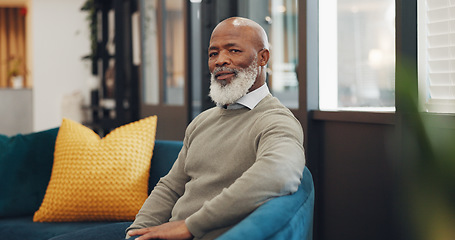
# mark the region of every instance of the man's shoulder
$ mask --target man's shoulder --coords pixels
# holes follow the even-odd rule
[[[269,93],[256,107],[259,112],[268,113],[266,114],[280,113],[284,113],[289,114],[293,116],[292,112],[285,106],[275,97],[270,94]]]
[[[285,106],[275,97],[269,95],[265,98],[258,104],[257,109],[259,116],[257,122],[261,125],[288,125],[300,128],[301,127],[300,123],[291,111]]]

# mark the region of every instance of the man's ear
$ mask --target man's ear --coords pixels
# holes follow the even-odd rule
[[[268,63],[270,56],[269,50],[264,48],[265,49],[260,50],[258,53],[258,65],[262,67],[263,66],[264,66]]]

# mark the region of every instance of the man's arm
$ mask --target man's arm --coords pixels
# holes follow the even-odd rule
[[[162,224],[168,222],[171,216],[172,209],[176,202],[183,193],[185,184],[188,180],[188,176],[184,173],[184,161],[186,157],[186,145],[184,144],[175,163],[169,173],[159,181],[145,202],[137,215],[135,220],[131,226],[126,230],[145,228]]]

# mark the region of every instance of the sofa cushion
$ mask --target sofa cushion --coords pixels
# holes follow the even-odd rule
[[[134,220],[135,216],[148,196],[148,186],[150,163],[153,151],[156,128],[156,115],[123,126],[115,129],[102,139],[89,128],[68,119],[64,119],[58,133],[55,148],[54,161],[51,178],[42,204],[34,216],[34,221],[43,222],[99,221],[127,221]]]
[[[133,222],[119,222],[115,223],[106,224],[101,226],[97,226],[86,228],[76,231],[60,235],[49,239],[50,240],[120,240],[125,239],[126,235],[125,231]]]
[[[96,228],[102,230],[109,226],[120,223],[102,222],[87,222],[55,223],[37,223],[32,221],[32,216],[27,217],[13,218],[4,219],[0,219],[0,239],[17,240],[25,240],[29,239],[38,240],[47,240],[53,237],[68,234],[75,232]],[[124,232],[126,227],[122,226],[124,228],[118,230]],[[104,232],[99,232],[98,235],[102,236]],[[131,224],[126,223],[125,226]],[[121,237],[117,239],[124,239]]]
[[[47,130],[29,134],[19,135],[9,137],[4,135],[0,135],[0,183],[0,218],[9,217],[31,215],[38,209],[42,201],[50,178],[53,160],[54,147],[57,134],[58,128]]]

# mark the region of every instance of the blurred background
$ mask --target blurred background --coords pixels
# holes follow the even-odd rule
[[[267,84],[274,95],[293,112],[304,128],[307,164],[313,174],[316,190],[314,239],[455,239],[455,116],[455,2],[443,0],[220,0],[0,0],[0,133],[10,135],[31,133],[59,126],[64,116],[82,123],[104,136],[118,126],[152,115],[158,115],[157,139],[182,140],[187,124],[202,111],[214,106],[208,96],[210,75],[207,65],[207,49],[211,32],[218,22],[232,16],[248,17],[259,23],[268,32],[272,56],[268,66]]]

